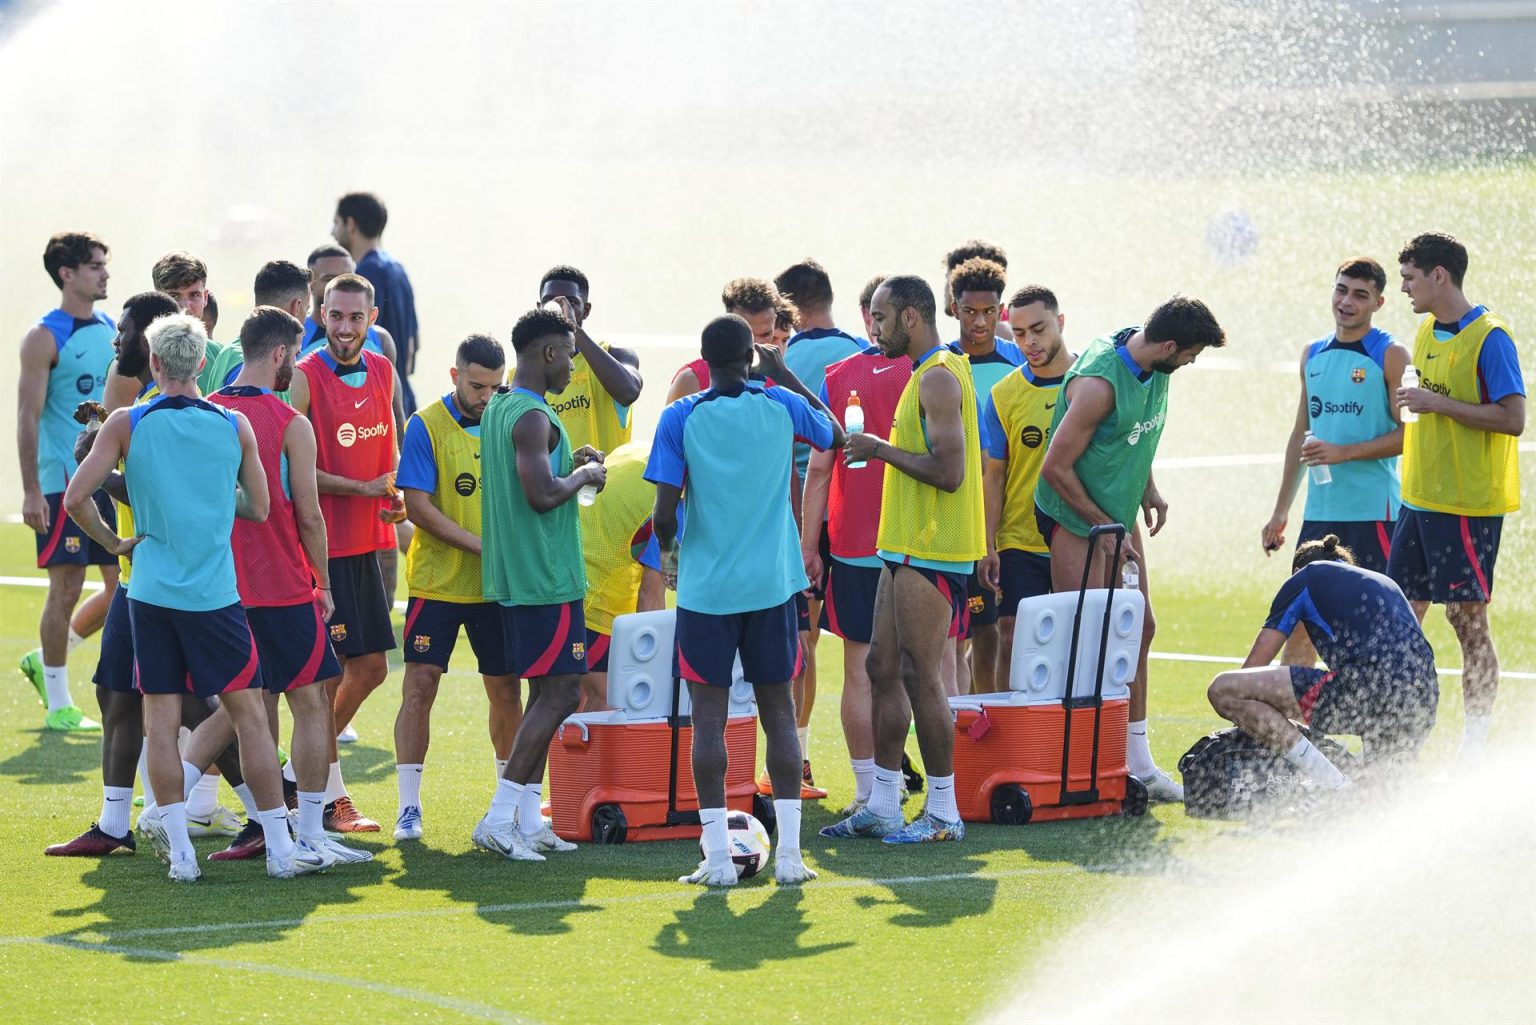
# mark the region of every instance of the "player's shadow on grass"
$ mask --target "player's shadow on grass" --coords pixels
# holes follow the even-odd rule
[[[15,782],[26,785],[49,785],[78,783],[93,779],[99,783],[101,760],[101,737],[100,733],[72,734],[40,729],[35,744],[0,763],[0,777],[13,778]]]
[[[1005,845],[1023,850],[1036,862],[1071,863],[1093,872],[1139,875],[1166,873],[1177,866],[1176,840],[1164,834],[1160,822],[1149,813],[1143,816],[1111,816],[1071,821],[1059,821],[1020,826],[992,826],[983,828],[1013,841]]]
[[[227,862],[207,862],[207,854],[224,846],[222,842],[198,844],[203,877],[196,885],[170,883],[165,866],[143,845],[134,857],[107,857],[80,876],[80,884],[98,891],[96,902],[57,910],[53,916],[61,921],[89,920],[48,938],[82,946],[119,948],[129,960],[160,961],[165,957],[135,956],[133,950],[178,953],[227,948],[231,944],[279,942],[312,915],[362,900],[360,892],[379,885],[388,869],[379,861],[333,867],[329,872],[281,881],[267,877],[264,858]]]
[[[736,908],[749,894],[714,891],[701,892],[690,907],[676,912],[675,920],[664,925],[658,933],[651,949],[670,957],[694,959],[707,962],[709,968],[720,971],[753,971],[766,963],[813,957],[852,946],[852,940],[803,946],[800,938],[812,928],[802,905],[804,898],[801,887],[779,887],[767,878],[761,884],[775,889],[765,902],[738,912]],[[757,886],[755,881],[747,881],[737,888]]]
[[[396,776],[395,766],[396,762],[393,750],[375,746],[354,743],[347,745],[341,745],[339,750],[341,770],[347,783],[373,783],[388,779],[393,780]]]

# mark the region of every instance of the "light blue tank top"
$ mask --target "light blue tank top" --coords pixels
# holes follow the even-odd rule
[[[1310,429],[1318,439],[1337,444],[1351,444],[1369,440],[1394,430],[1396,425],[1389,408],[1383,364],[1384,356],[1393,339],[1388,333],[1374,328],[1358,342],[1344,343],[1332,338],[1318,340],[1309,347],[1304,367]],[[1381,459],[1352,461],[1331,466],[1332,482],[1323,486],[1309,482],[1304,517],[1308,521],[1369,521],[1396,520],[1401,503],[1397,456]]]
[[[56,348],[56,363],[49,374],[46,398],[39,424],[38,453],[39,484],[44,495],[63,492],[77,465],[73,455],[74,443],[81,429],[72,416],[81,401],[101,401],[108,367],[116,356],[113,343],[117,330],[111,318],[97,311],[89,320],[79,320],[56,308],[40,321],[52,333]]]
[[[200,399],[164,395],[131,411],[131,439],[124,469],[137,532],[144,538],[133,551],[133,569],[128,594],[134,600],[183,611],[209,611],[238,603],[239,599],[231,542],[237,480],[242,457],[237,422],[229,412]]]

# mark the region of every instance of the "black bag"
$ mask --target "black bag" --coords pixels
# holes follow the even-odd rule
[[[1301,773],[1284,758],[1236,727],[1225,728],[1200,739],[1179,759],[1178,766],[1185,790],[1185,813],[1195,818],[1241,819],[1266,810],[1277,812],[1294,803],[1303,793]],[[1348,776],[1353,770],[1354,757],[1341,745],[1303,725],[1294,724],[1336,766]]]

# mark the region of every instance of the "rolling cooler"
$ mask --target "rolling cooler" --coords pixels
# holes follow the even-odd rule
[[[687,690],[673,675],[675,611],[661,610],[615,618],[609,657],[608,702],[612,710],[571,715],[561,726],[549,745],[549,794],[553,830],[567,841],[615,844],[630,841],[689,839],[700,836],[698,801],[691,770],[691,704]],[[751,686],[742,678],[738,662],[726,730],[727,754],[726,807],[755,815],[771,833],[775,827],[772,803],[757,794],[755,780],[757,721]]]
[[[1056,593],[1023,600],[1017,612],[1009,691],[950,698],[955,721],[954,763],[956,799],[963,821],[1008,824],[1146,812],[1147,790],[1126,768],[1129,686],[1136,672],[1146,602],[1138,589],[1090,589],[1087,565],[1078,593]],[[1094,527],[1089,534],[1090,545],[1105,533],[1116,536],[1115,560],[1117,565],[1127,528],[1119,524]]]

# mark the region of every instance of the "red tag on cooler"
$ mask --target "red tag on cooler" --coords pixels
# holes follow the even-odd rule
[[[984,707],[967,728],[968,736],[974,741],[979,741],[991,730],[991,723]]]

